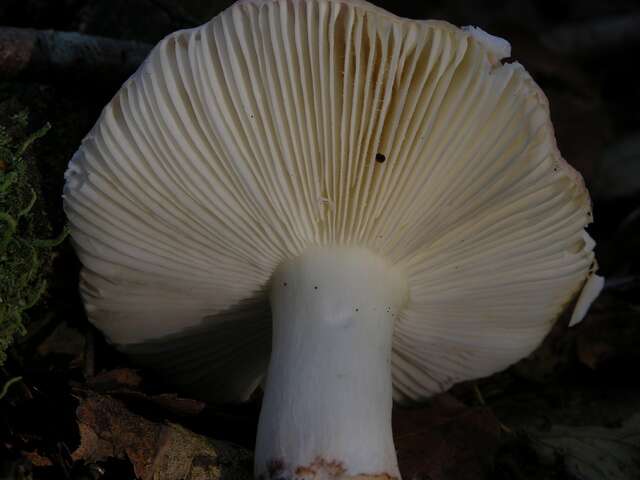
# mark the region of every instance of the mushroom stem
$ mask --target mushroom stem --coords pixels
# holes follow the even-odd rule
[[[307,250],[300,256],[281,265],[273,277],[270,295],[273,318],[272,352],[258,429],[255,464],[256,478],[345,479],[351,477],[400,478],[391,429],[392,392],[391,359],[393,320],[407,300],[407,281],[401,271],[367,249],[346,247],[318,248]]]

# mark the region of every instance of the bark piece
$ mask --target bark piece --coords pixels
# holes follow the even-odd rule
[[[0,80],[17,78],[40,78],[44,75],[68,79],[79,78],[90,79],[94,82],[122,81],[140,65],[152,47],[147,44],[113,39],[70,32],[44,31],[24,28],[0,27]]]

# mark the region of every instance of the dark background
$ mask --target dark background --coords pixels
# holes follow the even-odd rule
[[[405,479],[545,479],[632,480],[640,478],[640,295],[640,86],[637,72],[640,56],[640,3],[633,1],[560,0],[550,1],[514,0],[438,1],[373,1],[402,17],[443,19],[458,25],[474,25],[511,41],[513,58],[525,66],[548,95],[558,142],[564,157],[582,173],[593,197],[595,223],[588,229],[598,243],[596,250],[601,272],[607,279],[605,290],[582,325],[568,331],[562,320],[536,354],[504,373],[476,383],[461,385],[425,406],[394,410],[396,441]],[[87,325],[76,292],[78,265],[68,241],[58,252],[48,297],[30,316],[39,331],[18,342],[1,372],[0,383],[20,373],[26,385],[0,401],[0,478],[132,478],[132,467],[125,459],[104,462],[99,475],[86,464],[70,461],[64,450],[73,451],[79,442],[74,413],[78,403],[71,386],[87,382],[87,367],[72,350],[60,354],[52,347],[40,348],[62,324],[95,346],[91,374],[129,365]],[[29,72],[7,79],[0,76],[0,107],[28,108],[33,129],[49,121],[53,129],[33,150],[41,176],[45,207],[55,232],[64,226],[60,195],[66,163],[124,78],[103,77],[82,64],[60,76]],[[0,26],[69,31],[153,44],[171,31],[204,23],[231,2],[195,0],[0,0]],[[257,402],[244,407],[207,408],[203,414],[182,423],[195,431],[252,448]],[[552,448],[550,457],[535,442],[551,432],[569,442]],[[147,418],[162,419],[168,415],[143,403],[128,406]],[[150,391],[167,391],[160,378],[144,377]],[[38,467],[25,452],[36,452],[52,464]],[[602,442],[603,431],[583,429],[604,428],[615,440]],[[619,458],[620,469],[607,464],[611,457]],[[630,448],[617,449],[624,436]],[[576,460],[575,451],[582,451],[586,458]],[[594,445],[585,437],[602,439]]]

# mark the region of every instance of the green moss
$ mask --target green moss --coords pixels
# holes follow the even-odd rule
[[[47,288],[47,275],[50,269],[53,256],[51,249],[63,241],[67,233],[66,228],[57,238],[47,239],[51,234],[51,228],[47,222],[42,203],[39,199],[40,184],[38,170],[33,158],[29,156],[29,149],[32,144],[47,133],[50,127],[48,124],[30,134],[26,133],[28,126],[28,115],[26,109],[15,113],[0,115],[0,366],[5,362],[7,349],[16,335],[25,333],[26,312],[40,301]]]

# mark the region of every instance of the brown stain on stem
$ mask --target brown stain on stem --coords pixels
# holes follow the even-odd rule
[[[276,459],[270,460],[267,464],[267,476],[268,480],[400,480],[397,476],[392,475],[385,472],[379,473],[366,473],[348,474],[342,462],[334,459],[326,459],[318,455],[309,465],[301,465],[289,468],[282,459]],[[265,475],[261,475],[258,477],[264,479]]]

